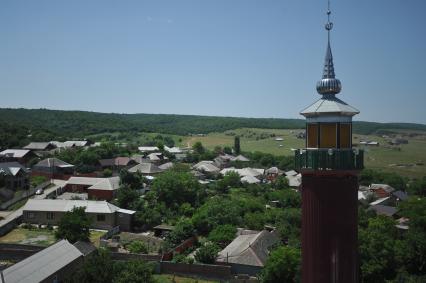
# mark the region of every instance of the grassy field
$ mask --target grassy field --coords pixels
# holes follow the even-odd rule
[[[387,145],[387,139],[380,136],[371,135],[367,136],[359,135],[354,135],[353,143],[359,143],[360,140],[372,140],[377,141],[381,144],[377,147],[371,146],[359,146],[366,151],[365,156],[365,164],[366,168],[379,169],[390,172],[395,172],[404,176],[418,178],[426,175],[426,165],[414,165],[417,164],[426,164],[426,134],[413,137],[403,137],[409,140],[409,144],[404,144],[397,147]],[[198,141],[202,142],[205,147],[212,149],[216,146],[233,146],[234,138],[234,134],[240,136],[242,151],[257,151],[279,155],[293,155],[292,148],[304,148],[304,139],[296,139],[296,134],[302,130],[251,129],[238,129],[222,133],[212,133],[205,136],[185,137],[182,143],[186,146],[191,146]],[[274,141],[278,137],[283,138],[283,141]],[[263,135],[265,137],[267,135],[273,135],[266,138],[259,138]]]
[[[16,228],[4,236],[0,237],[0,243],[20,244],[24,244],[44,246],[48,246],[52,244],[56,241],[53,230],[45,229],[39,229],[33,228],[35,229]]]
[[[215,283],[220,281],[215,281],[199,279],[194,278],[177,276],[173,275],[167,275],[163,274],[161,275],[154,275],[154,277],[157,281],[159,283],[170,283],[174,282],[179,283]]]

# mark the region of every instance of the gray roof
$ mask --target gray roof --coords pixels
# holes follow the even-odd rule
[[[265,263],[269,254],[269,248],[279,242],[279,238],[275,232],[271,232],[265,230],[252,234],[242,234],[236,237],[226,248],[219,252],[217,260],[219,262],[225,262],[256,266],[264,266]]]
[[[241,178],[241,182],[244,182],[250,184],[256,184],[261,182],[260,180],[253,176],[249,175],[248,175],[246,176],[245,176]]]
[[[137,164],[137,165],[129,169],[128,171],[133,173],[138,172],[139,172],[143,174],[154,174],[163,172],[163,170],[159,168],[159,167],[152,163],[140,163],[142,164]]]
[[[22,170],[23,172],[28,173],[29,171],[23,166],[20,163],[16,162],[2,162],[4,163],[0,163],[0,173],[7,175],[10,175],[15,176]]]
[[[30,150],[24,149],[7,149],[1,152],[0,151],[0,156],[2,155],[7,157],[20,158],[24,157],[24,156],[30,152]]]
[[[35,211],[64,212],[71,211],[75,207],[85,207],[85,213],[114,213],[120,210],[120,208],[105,201],[78,200],[47,199],[29,199],[23,208],[23,211]],[[119,212],[124,212],[123,210]]]
[[[35,167],[46,167],[50,168],[55,167],[65,168],[74,167],[74,165],[68,163],[57,158],[47,158],[43,160],[42,160],[35,165]]]
[[[349,105],[348,104],[332,95],[333,96],[325,96],[315,102],[300,112],[300,114],[306,117],[312,117],[327,114],[335,114],[347,116],[353,116],[359,113],[359,110]]]
[[[393,216],[395,213],[396,215],[397,209],[394,207],[383,205],[374,205],[369,208],[369,210],[374,210],[378,215]]]
[[[92,252],[96,251],[96,247],[92,244],[88,242],[79,241],[75,243],[74,242],[74,246],[85,256],[92,253]]]
[[[405,192],[399,190],[392,193],[395,197],[396,197],[402,201],[406,200],[408,198],[408,194]]]
[[[115,177],[104,178],[86,177],[72,177],[65,183],[67,184],[82,185],[86,185],[91,186],[86,189],[91,190],[115,190],[119,188],[119,181],[120,181],[118,176]]]
[[[25,146],[24,149],[35,150],[45,150],[52,143],[48,142],[31,142],[31,143]]]
[[[78,249],[66,240],[62,240],[45,249],[11,266],[3,271],[5,282],[10,283],[33,283],[40,282],[57,272],[83,255]]]

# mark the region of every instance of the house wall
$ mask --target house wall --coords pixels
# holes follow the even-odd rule
[[[132,222],[133,216],[134,215],[117,212],[116,215],[116,223],[119,227],[120,225],[120,230],[125,231],[131,231],[132,229]]]
[[[91,186],[89,185],[84,185],[70,184],[66,184],[65,187],[65,191],[69,192],[78,193],[85,193],[87,192],[87,188]]]
[[[22,222],[26,223],[37,224],[44,224],[57,225],[65,212],[53,212],[53,218],[48,220],[49,211],[33,211],[23,210]],[[117,225],[115,225],[115,213],[86,213],[92,221],[90,228],[107,230],[112,228]],[[105,221],[97,221],[97,215],[105,215]]]
[[[106,200],[108,201],[113,199],[115,194],[115,191],[113,190],[99,190],[89,189],[88,191],[87,189],[89,199]]]
[[[29,178],[28,174],[21,174],[21,173],[15,176],[7,175],[5,177],[5,184],[6,188],[13,190],[24,189],[29,189]]]

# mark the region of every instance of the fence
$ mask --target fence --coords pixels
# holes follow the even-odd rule
[[[45,247],[31,245],[13,244],[2,244],[4,243],[0,244],[0,260],[19,261],[24,259],[44,249]]]
[[[12,199],[0,205],[0,210],[6,210],[11,206],[16,203],[24,199],[26,199],[34,195],[38,189],[43,189],[50,185],[51,184],[50,181],[46,181],[34,188],[31,188],[23,192],[23,194]]]
[[[197,239],[194,235],[193,237],[189,238],[171,250],[163,254],[163,256],[162,260],[165,261],[170,261],[173,259],[173,255],[176,253],[180,254],[181,253],[182,253],[187,249],[193,246],[197,241]]]
[[[173,274],[189,275],[209,278],[220,279],[229,279],[232,277],[231,270],[231,266],[217,265],[192,264],[178,263],[169,262],[162,261],[160,264],[160,273]]]
[[[125,261],[130,260],[137,260],[150,261],[157,262],[161,261],[161,255],[140,254],[129,253],[125,253],[113,252],[111,254],[112,259],[115,260]]]

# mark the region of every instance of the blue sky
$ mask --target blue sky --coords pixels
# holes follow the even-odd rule
[[[166,113],[256,117],[301,118],[298,112],[319,98],[314,86],[321,76],[326,44],[325,22],[326,0],[173,0],[131,1],[61,0],[43,1],[2,0],[0,6],[0,107],[42,108],[125,113]],[[348,0],[332,1],[332,45],[336,75],[342,81],[343,89],[339,97],[362,111],[355,120],[389,122],[413,122],[426,123],[425,105],[426,59],[426,0]]]

